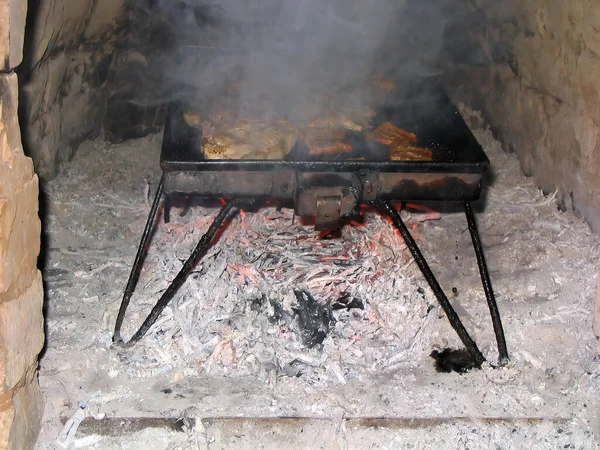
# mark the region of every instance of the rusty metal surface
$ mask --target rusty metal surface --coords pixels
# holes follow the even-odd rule
[[[316,215],[315,230],[319,231],[324,230],[334,230],[340,228],[340,220],[343,216],[341,212],[342,208],[342,196],[331,195],[333,196],[318,196],[316,199]]]
[[[350,192],[359,203],[379,198],[388,200],[407,201],[473,201],[479,197],[482,174],[446,173],[381,173],[370,171],[362,177],[358,171],[341,174],[334,172],[295,172],[291,170],[257,171],[239,171],[177,171],[165,172],[165,193],[170,194],[192,194],[202,197],[265,197],[269,198],[295,200],[304,195],[314,198],[316,194],[325,195],[342,195],[346,197]],[[307,210],[301,206],[298,210]],[[310,214],[314,214],[313,207]]]

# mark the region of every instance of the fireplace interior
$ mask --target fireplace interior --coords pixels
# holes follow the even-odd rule
[[[0,449],[96,448],[109,449],[341,448],[598,448],[600,375],[600,81],[600,17],[589,2],[451,0],[358,2],[348,1],[255,2],[182,0],[0,0],[0,279]]]

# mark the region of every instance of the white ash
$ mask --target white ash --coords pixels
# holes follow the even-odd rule
[[[140,367],[159,367],[166,371],[182,363],[192,370],[218,371],[233,376],[252,374],[267,378],[273,369],[279,375],[297,375],[313,381],[328,382],[332,376],[345,383],[346,377],[360,377],[401,362],[409,361],[413,352],[428,352],[435,337],[438,309],[435,299],[415,282],[415,271],[404,244],[388,222],[372,211],[366,213],[363,225],[344,227],[340,239],[321,239],[311,226],[302,226],[291,210],[265,207],[253,212],[242,212],[234,218],[142,342],[125,353],[124,360],[136,362],[134,372]],[[171,224],[162,225],[154,237],[134,301],[133,312],[128,318],[125,335],[132,333],[149,310],[150,303],[158,299],[211,222],[216,211],[197,206],[183,218],[175,216]],[[296,288],[307,290],[318,302],[329,303],[343,296],[358,298],[365,308],[334,311],[335,324],[323,345],[309,350],[302,342],[294,312]],[[283,310],[281,318],[274,309]],[[182,361],[193,361],[188,366]]]

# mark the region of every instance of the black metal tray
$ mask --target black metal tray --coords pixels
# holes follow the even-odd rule
[[[365,161],[314,160],[307,157],[300,144],[290,154],[287,160],[208,160],[203,157],[201,130],[187,125],[182,117],[186,107],[181,101],[170,104],[164,134],[161,161],[162,171],[261,171],[279,169],[325,172],[353,172],[363,169],[382,172],[425,173],[460,173],[483,174],[489,166],[488,158],[457,110],[436,80],[424,79],[412,84],[405,94],[398,92],[390,95],[384,105],[378,108],[372,123],[374,128],[386,120],[417,134],[419,145],[433,149],[433,161],[390,161],[376,156]],[[351,139],[355,147],[366,140],[359,135]],[[358,148],[357,153],[381,154],[371,149]]]

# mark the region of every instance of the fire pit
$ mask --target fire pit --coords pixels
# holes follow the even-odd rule
[[[334,230],[359,213],[363,205],[368,204],[387,216],[399,232],[445,313],[470,355],[472,366],[480,368],[484,358],[447,298],[393,203],[433,201],[464,203],[466,217],[497,341],[500,366],[509,360],[500,317],[487,270],[483,252],[470,202],[479,198],[482,178],[489,165],[488,159],[455,107],[437,83],[427,80],[414,85],[409,94],[391,94],[385,104],[379,106],[372,121],[375,127],[386,121],[417,133],[418,144],[433,150],[432,161],[392,161],[381,158],[361,133],[352,134],[353,147],[366,156],[356,160],[331,160],[309,157],[303,145],[297,145],[285,160],[217,160],[205,159],[202,152],[202,130],[186,124],[183,118],[186,105],[174,102],[170,107],[164,134],[161,158],[162,177],[158,187],[125,291],[117,319],[113,339],[116,346],[131,347],[143,337],[208,250],[217,233],[233,209],[249,204],[259,205],[266,201],[279,201],[293,204],[296,216],[315,218],[315,230]],[[179,272],[137,331],[126,343],[122,340],[120,332],[126,311],[140,275],[161,200],[164,196],[164,221],[169,222],[171,202],[176,197],[224,198],[228,199]]]

